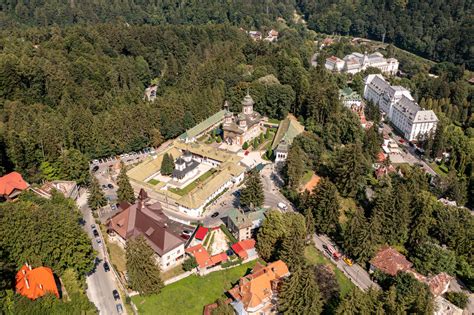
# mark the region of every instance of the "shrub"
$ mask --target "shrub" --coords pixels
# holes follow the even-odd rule
[[[242,147],[243,150],[247,150],[249,146],[250,145],[246,142],[245,141]]]
[[[452,303],[462,309],[464,309],[467,305],[468,300],[468,296],[465,293],[461,292],[448,292],[445,294],[445,298]]]
[[[189,271],[197,267],[198,265],[195,258],[193,257],[189,257],[188,259],[183,262],[182,266],[184,271]]]

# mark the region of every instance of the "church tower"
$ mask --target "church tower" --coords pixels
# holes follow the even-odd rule
[[[242,102],[242,108],[243,114],[247,115],[251,115],[253,112],[253,108],[254,102],[248,91],[247,90],[247,94],[244,98]]]

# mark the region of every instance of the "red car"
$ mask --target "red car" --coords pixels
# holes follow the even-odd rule
[[[244,155],[247,156],[249,153],[249,151],[245,151]]]

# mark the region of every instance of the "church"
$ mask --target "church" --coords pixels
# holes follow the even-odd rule
[[[223,137],[224,141],[231,145],[237,145],[242,146],[245,142],[249,142],[258,136],[262,133],[262,117],[259,113],[254,111],[253,107],[255,103],[248,91],[242,102],[242,112],[236,115],[235,115],[226,108],[224,116],[223,131]]]

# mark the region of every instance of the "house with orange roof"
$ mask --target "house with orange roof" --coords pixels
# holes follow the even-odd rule
[[[55,296],[59,298],[59,294],[58,287],[55,280],[53,273],[51,269],[47,267],[40,267],[32,269],[30,265],[26,264],[21,267],[16,276],[16,292],[32,300],[34,300],[43,296],[48,293],[54,294]]]
[[[23,179],[21,174],[17,172],[12,172],[1,177],[0,178],[0,201],[4,200],[7,201],[11,201],[15,199],[21,192],[28,189],[30,185]]]
[[[212,267],[217,265],[228,260],[228,256],[224,252],[211,256],[206,249],[201,244],[196,245],[186,249],[185,252],[194,257],[197,263],[200,270]]]
[[[240,279],[239,284],[235,286],[227,292],[234,300],[231,304],[237,314],[241,315],[248,314],[264,314],[273,313],[275,308],[274,301],[277,295],[277,291],[279,282],[290,274],[287,266],[283,261],[279,260],[264,266],[258,263],[256,264],[250,274]]]
[[[231,246],[232,250],[242,259],[244,260],[250,257],[257,257],[257,254],[255,249],[255,245],[256,243],[254,239],[245,239],[247,240],[243,240],[236,243]]]

